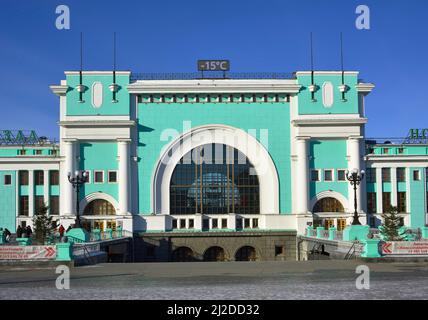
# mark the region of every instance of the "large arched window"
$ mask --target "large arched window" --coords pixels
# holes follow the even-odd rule
[[[86,206],[84,211],[84,215],[113,215],[117,212],[116,211],[112,204],[109,202],[103,199],[97,199],[92,201]]]
[[[317,202],[314,207],[313,211],[314,213],[321,212],[344,212],[344,209],[341,203],[336,199],[331,197],[327,197],[319,200]]]
[[[254,168],[245,155],[232,147],[220,144],[207,144],[196,148],[186,154],[175,167],[170,184],[170,214],[192,214],[196,213],[211,214],[225,214],[229,213],[248,214],[260,214],[259,203],[259,182]]]

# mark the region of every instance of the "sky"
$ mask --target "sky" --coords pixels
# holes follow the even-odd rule
[[[84,32],[84,70],[111,70],[113,62],[113,31],[117,34],[117,68],[134,72],[195,72],[197,59],[230,59],[232,72],[291,72],[310,69],[309,34],[313,32],[315,70],[340,70],[340,31],[344,34],[344,66],[346,70],[359,71],[362,80],[376,84],[375,90],[366,98],[366,115],[369,120],[366,129],[366,137],[405,137],[410,128],[428,128],[427,117],[426,80],[428,68],[427,58],[428,44],[428,0],[366,0],[362,1],[344,0],[194,0],[120,1],[28,0],[2,2],[0,12],[0,129],[35,129],[39,136],[58,138],[59,99],[49,90],[49,85],[59,84],[66,70],[78,70],[80,63],[79,33]],[[58,5],[67,5],[70,9],[71,30],[58,30],[54,24],[58,16],[55,12]],[[367,5],[370,10],[370,30],[358,30],[354,24],[358,16],[355,11],[358,5]]]

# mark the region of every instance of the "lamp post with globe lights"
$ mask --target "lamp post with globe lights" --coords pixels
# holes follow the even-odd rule
[[[88,174],[88,172],[83,170],[76,170],[73,174],[70,172],[68,172],[68,180],[72,185],[76,192],[76,219],[75,228],[81,228],[80,222],[79,211],[79,190],[82,185],[87,182]]]
[[[357,187],[361,182],[364,177],[365,173],[365,171],[354,168],[352,171],[347,170],[346,173],[346,177],[347,179],[353,187],[354,191],[354,213],[352,225],[361,225],[360,221],[359,220],[357,209]]]

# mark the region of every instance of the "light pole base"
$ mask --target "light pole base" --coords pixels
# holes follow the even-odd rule
[[[353,241],[357,240],[359,241],[366,240],[369,233],[369,226],[367,225],[350,225],[345,228],[343,232],[343,240],[346,241]]]
[[[75,242],[78,243],[89,242],[90,238],[90,236],[88,232],[85,229],[81,228],[74,228],[65,233],[68,238],[70,243],[71,242]]]

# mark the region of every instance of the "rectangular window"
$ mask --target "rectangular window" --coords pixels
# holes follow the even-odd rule
[[[188,220],[189,224],[188,228],[191,229],[195,228],[194,227],[194,219],[190,219]]]
[[[405,168],[397,168],[397,181],[400,182],[404,182],[406,181],[406,177]]]
[[[57,170],[53,170],[49,172],[50,185],[59,185],[59,171]]]
[[[389,192],[383,192],[382,194],[383,212],[386,213],[390,211],[391,207],[391,193]]]
[[[27,185],[29,184],[28,180],[29,182],[29,172],[27,171],[19,171],[19,184],[22,185]]]
[[[366,171],[366,182],[371,183],[375,183],[376,181],[376,168],[367,168]]]
[[[311,173],[311,181],[319,181],[319,170],[312,170]]]
[[[339,169],[337,172],[337,180],[340,181],[346,181],[346,170],[342,169]]]
[[[22,149],[18,150],[18,155],[26,155],[26,150],[25,149]]]
[[[117,183],[117,171],[109,171],[108,174],[108,179],[109,183]]]
[[[413,180],[416,181],[420,181],[420,171],[418,170],[414,170],[413,173]]]
[[[172,229],[177,229],[177,219],[173,219],[172,224]]]
[[[34,171],[34,180],[35,185],[41,186],[39,185],[44,185],[44,172],[41,170],[38,170]]]
[[[49,150],[49,154],[55,156],[59,155],[58,154],[58,150],[54,149],[50,149],[52,150]]]
[[[237,218],[236,221],[236,229],[238,230],[242,230],[243,226],[243,222],[242,220],[244,219],[240,218]]]
[[[258,218],[253,218],[252,221],[253,219],[252,224],[253,222],[252,227],[254,228],[258,228],[259,227],[258,224]]]
[[[5,175],[4,176],[4,185],[11,185],[12,181],[12,176],[8,174],[7,174]]]
[[[404,154],[405,149],[402,147],[401,147],[397,149],[397,153],[400,154]]]
[[[41,210],[45,204],[44,201],[44,196],[35,196],[34,199],[34,215],[37,215],[41,213]]]
[[[184,229],[186,226],[186,220],[184,219],[180,219],[180,229]]]
[[[104,181],[104,172],[102,171],[94,171],[94,183],[103,183]]]
[[[376,193],[377,192],[368,192],[367,195],[367,208],[369,213],[376,213],[377,211]]]
[[[59,213],[59,196],[50,196],[50,202],[49,207],[50,215],[58,215]]]
[[[42,155],[42,150],[40,149],[38,149],[34,151],[34,154],[37,155]]]
[[[324,181],[333,181],[333,171],[329,169],[325,169],[327,170],[324,170]]]
[[[28,216],[29,214],[29,207],[28,196],[20,196],[19,199],[19,214],[24,216]]]
[[[244,227],[245,229],[249,229],[250,228],[250,224],[251,220],[249,218],[245,218],[244,221]]]
[[[382,182],[390,182],[391,180],[391,172],[390,168],[382,168]]]
[[[284,247],[282,246],[276,245],[275,248],[275,256],[283,255],[284,251]]]
[[[397,195],[397,205],[398,211],[399,213],[403,213],[407,212],[406,209],[406,192],[398,192]]]
[[[389,154],[389,148],[383,148],[382,151],[383,154]]]
[[[205,230],[209,230],[209,219],[203,219],[202,224],[202,229]]]
[[[218,219],[214,219],[210,220],[212,221],[212,229],[217,229],[218,227]]]
[[[228,225],[227,223],[227,219],[223,219],[221,220],[222,222],[221,221],[222,225],[221,228],[223,229],[227,229]]]

